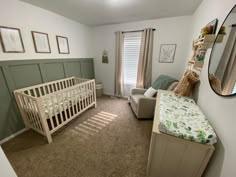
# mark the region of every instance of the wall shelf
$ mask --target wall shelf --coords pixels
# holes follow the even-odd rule
[[[204,59],[206,51],[210,48],[212,48],[214,41],[215,43],[215,38],[217,43],[221,43],[223,40],[224,35],[218,35],[216,40],[216,35],[214,34],[209,34],[197,39],[196,38],[193,42],[193,46],[192,51],[193,49],[193,54],[189,61],[188,62],[188,68],[189,70],[193,70],[199,72],[201,72],[201,70],[204,64]]]

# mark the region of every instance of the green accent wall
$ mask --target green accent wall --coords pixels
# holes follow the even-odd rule
[[[95,79],[94,68],[94,63],[92,58],[87,58],[83,59],[79,58],[77,59],[55,59],[25,60],[3,61],[0,62],[0,140],[1,140],[11,135],[24,128],[24,124],[17,107],[13,93],[14,90],[46,82],[65,78],[73,76],[91,79]]]

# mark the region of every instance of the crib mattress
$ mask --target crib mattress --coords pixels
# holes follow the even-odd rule
[[[94,93],[93,92],[92,90],[88,90],[82,89],[78,91],[68,92],[70,93],[66,92],[61,94],[58,94],[57,99],[55,96],[51,97],[45,97],[42,102],[42,106],[48,119],[51,114],[52,116],[59,113],[59,112],[64,110],[64,108],[66,109],[70,107],[70,106],[79,102],[80,101],[82,101],[89,96],[90,96]],[[54,105],[53,107],[53,103],[54,101]]]
[[[203,114],[193,99],[188,98],[179,96],[172,93],[162,93],[160,96],[160,118],[159,131],[164,133],[188,140],[204,144],[213,144],[217,142],[217,138],[216,134],[211,126],[209,122]]]

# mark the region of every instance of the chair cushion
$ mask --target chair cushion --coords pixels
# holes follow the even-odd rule
[[[131,96],[131,100],[134,104],[136,108],[138,104],[140,99],[146,97],[142,94],[136,94]]]
[[[177,81],[176,79],[167,75],[160,75],[154,82],[152,85],[153,88],[157,90],[159,89],[164,90],[168,89],[168,88],[173,82]]]
[[[144,93],[144,96],[149,97],[154,97],[154,96],[157,92],[157,90],[151,87]]]

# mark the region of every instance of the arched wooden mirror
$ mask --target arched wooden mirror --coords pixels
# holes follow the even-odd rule
[[[213,48],[211,55],[208,71],[208,76],[211,87],[214,91],[216,93],[221,96],[229,96],[236,95],[236,7],[235,5],[227,16],[218,33],[216,39],[214,43]]]

